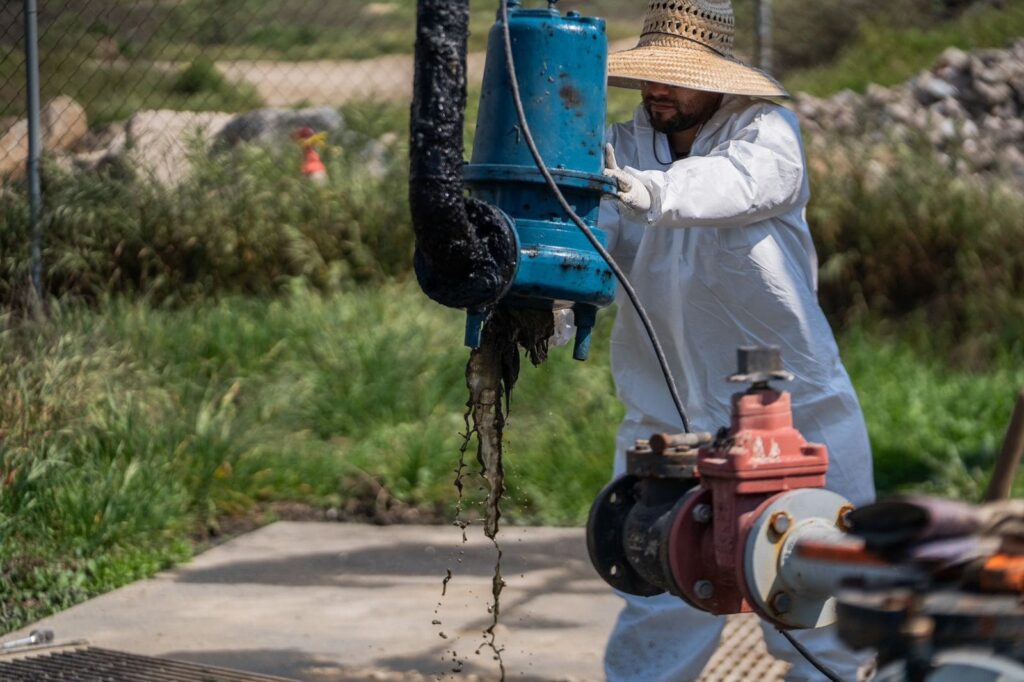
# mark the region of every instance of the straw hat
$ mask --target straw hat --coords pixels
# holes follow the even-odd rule
[[[788,96],[784,88],[773,78],[761,71],[744,64],[733,57],[735,21],[730,0],[651,0],[638,44],[635,48],[610,55],[608,61],[608,85],[629,88],[640,88],[643,80],[711,92],[769,97]]]

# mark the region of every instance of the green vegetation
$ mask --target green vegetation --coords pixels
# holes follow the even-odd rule
[[[381,149],[367,141],[406,127],[406,105],[364,105],[345,108],[349,132],[335,137],[323,154],[331,181],[321,188],[300,180],[297,151],[247,148],[197,158],[194,178],[171,190],[141,181],[129,167],[75,176],[47,167],[44,259],[50,304],[46,319],[34,318],[27,303],[27,204],[15,191],[0,194],[0,339],[0,633],[186,558],[196,546],[236,527],[272,519],[283,502],[336,511],[340,518],[381,521],[446,521],[454,508],[453,479],[464,422],[462,315],[427,302],[410,280],[411,230],[406,202],[404,133]],[[851,149],[837,144],[809,152],[815,194],[809,213],[822,262],[822,296],[866,412],[882,491],[913,489],[977,499],[997,450],[1018,388],[1024,386],[1022,212],[1020,191],[959,179],[922,148]],[[121,39],[117,27],[100,20],[60,25],[94,54],[108,50],[165,61],[161,70],[60,51],[59,31],[48,32],[51,95],[73,81],[94,122],[121,118],[144,106],[235,109],[257,105],[254,93],[227,84],[206,56],[354,57],[359,44],[303,4],[232,0],[229,8],[187,0],[150,7],[153,18],[133,17],[141,43]],[[596,491],[608,480],[614,431],[621,414],[608,373],[609,314],[603,314],[590,363],[576,363],[560,348],[540,370],[526,367],[513,397],[507,436],[510,497],[505,511],[512,522],[580,524]],[[894,79],[904,78],[948,44],[990,43],[1020,28],[1021,0],[1007,0],[1006,10],[973,9],[959,20],[967,37],[951,37],[952,23],[908,30],[862,28],[834,70],[794,74],[826,92],[881,72],[868,41],[906,57],[884,59]],[[339,17],[394,23],[395,33],[363,27],[373,53],[408,50],[412,0],[360,4],[341,0]],[[597,0],[584,8],[612,18],[613,33],[637,28],[621,2]],[[638,94],[613,89],[611,117],[628,117]],[[198,38],[174,42],[174,13],[191,15]],[[474,50],[493,19],[493,7],[474,8]],[[483,488],[467,486],[468,516],[477,516]],[[225,21],[241,11],[260,19],[240,30]],[[825,2],[815,12],[840,11],[838,3]],[[16,77],[4,60],[0,80]]]
[[[91,60],[86,55],[63,48],[43,52],[40,65],[41,99],[45,101],[60,95],[71,96],[85,107],[90,127],[126,119],[138,111],[146,109],[169,109],[181,111],[245,111],[262,106],[263,102],[254,89],[246,84],[228,82],[213,68],[209,60],[199,58],[184,66],[167,63],[159,64],[137,61],[104,62]],[[0,63],[0,100],[4,101],[3,115],[24,116],[23,64],[13,59],[2,59]]]
[[[841,326],[869,319],[918,320],[929,337],[946,340],[952,360],[963,366],[984,366],[991,353],[1009,346],[1019,346],[1024,335],[1024,255],[1016,246],[1024,236],[1024,197],[1017,186],[967,177],[937,163],[926,141],[914,146],[894,143],[871,149],[834,141],[824,150],[812,151],[810,162],[814,194],[808,212],[820,259],[820,295],[824,307]]]
[[[903,82],[933,63],[943,50],[952,45],[963,49],[1004,48],[1012,40],[1024,35],[1024,0],[1006,0],[998,8],[982,3],[967,10],[955,20],[907,28],[904,22],[871,22],[860,25],[857,37],[840,52],[834,61],[785,75],[784,82],[791,91],[824,96],[846,89],[864,91],[870,82],[888,86]]]
[[[0,424],[4,425],[0,464],[0,548],[10,589],[0,591],[1,631],[185,556],[188,539],[216,532],[221,519],[284,500],[339,509],[342,516],[383,520],[440,520],[451,517],[455,495],[452,482],[463,426],[465,350],[460,347],[462,315],[430,303],[409,283],[321,296],[295,280],[284,296],[271,301],[232,297],[175,310],[155,308],[143,301],[110,300],[93,307],[57,306],[49,321],[17,323],[0,337]],[[843,339],[844,356],[863,401],[877,458],[879,482],[888,490],[906,486],[975,498],[1005,428],[1015,390],[1024,383],[1020,351],[996,359],[984,374],[956,371],[897,340],[873,333],[849,332]],[[541,369],[526,368],[513,396],[507,443],[510,495],[507,513],[511,522],[581,523],[596,491],[608,480],[614,431],[621,414],[607,370],[609,315],[603,315],[591,362],[576,363],[560,348]],[[469,515],[475,514],[483,489],[468,485]]]
[[[172,191],[133,179],[131,172],[70,176],[48,170],[46,280],[54,297],[48,320],[35,321],[22,304],[27,274],[24,197],[8,192],[0,196],[0,281],[13,308],[0,335],[0,577],[0,630],[6,630],[184,558],[195,540],[230,531],[236,517],[262,523],[284,502],[336,509],[342,518],[406,521],[449,519],[465,397],[460,314],[428,303],[407,280],[411,244],[403,180],[406,158],[401,144],[388,148],[374,177],[359,173],[367,139],[404,125],[405,111],[380,105],[348,108],[349,133],[324,152],[332,182],[320,188],[298,180],[297,153],[247,149],[197,162],[197,177]],[[1002,437],[1014,394],[1024,383],[1024,348],[1020,339],[1021,197],[992,186],[958,181],[925,151],[901,147],[856,151],[835,146],[810,156],[816,194],[809,213],[822,259],[822,298],[840,329],[844,358],[864,402],[882,490],[908,488],[976,498]],[[538,371],[527,367],[513,398],[508,434],[511,521],[578,524],[607,476],[614,431],[621,414],[607,370],[608,314],[602,316],[591,363],[573,363],[563,348]],[[475,514],[482,489],[469,486],[469,514]]]
[[[175,190],[137,180],[132,173],[66,174],[55,168],[47,169],[47,213],[45,217],[47,282],[53,295],[68,295],[93,300],[108,293],[144,291],[151,300],[189,300],[212,292],[272,293],[291,277],[302,276],[316,286],[375,280],[404,271],[409,264],[411,231],[406,203],[405,168],[400,145],[383,148],[374,162],[365,137],[350,130],[322,153],[333,183],[323,188],[306,183],[300,173],[301,154],[291,145],[276,151],[253,147],[196,159],[195,174]],[[27,205],[24,197],[10,193],[0,200],[0,300],[17,303],[23,295],[29,265]],[[379,167],[376,176],[368,175],[369,160]],[[358,110],[369,120],[373,108],[363,107]]]

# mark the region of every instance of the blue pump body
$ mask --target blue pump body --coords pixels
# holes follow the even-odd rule
[[[563,210],[535,164],[519,126],[506,64],[500,14],[490,33],[472,159],[463,174],[471,195],[501,209],[510,219],[518,240],[519,257],[515,278],[503,301],[514,306],[547,309],[572,307],[577,330],[574,358],[586,359],[598,309],[613,302],[616,286],[613,272]],[[516,0],[509,0],[509,28],[522,102],[535,144],[569,204],[606,247],[608,237],[596,227],[601,196],[614,190],[614,183],[602,175],[606,103],[607,40],[604,20],[571,12],[563,16],[552,5],[547,9],[522,9]],[[478,347],[486,312],[470,310],[466,329],[466,345]]]

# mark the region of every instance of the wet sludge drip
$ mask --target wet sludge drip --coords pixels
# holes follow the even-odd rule
[[[500,505],[505,492],[503,457],[503,436],[506,416],[510,408],[511,393],[520,372],[520,347],[525,351],[532,364],[538,365],[547,358],[548,341],[554,332],[552,311],[498,307],[491,315],[484,328],[481,347],[471,352],[466,368],[466,382],[469,393],[466,416],[467,431],[461,449],[454,484],[458,492],[455,524],[461,528],[465,542],[467,521],[461,518],[464,484],[465,454],[473,437],[477,439],[477,459],[487,492],[485,503],[484,533],[494,544],[496,556],[492,585],[491,623],[484,633],[485,642],[480,646],[491,649],[499,666],[502,681],[505,676],[502,648],[497,644],[495,631],[500,614],[500,597],[505,584],[501,574],[502,550],[497,538],[501,515]],[[444,582],[445,588],[451,577],[450,568]]]

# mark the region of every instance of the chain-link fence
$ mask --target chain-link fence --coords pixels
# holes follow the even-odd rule
[[[112,287],[171,285],[176,273],[193,283],[214,270],[236,290],[262,290],[261,273],[288,275],[385,272],[409,265],[399,231],[407,228],[403,148],[412,88],[416,0],[8,0],[0,5],[0,301],[22,299],[29,253],[42,258],[49,293],[105,291]],[[937,0],[735,0],[737,56],[749,63],[764,46],[754,41],[759,7],[771,8],[773,44],[769,55],[778,72],[829,60],[858,30],[850,12],[882,21],[882,7],[932,6]],[[41,140],[43,163],[41,229],[34,229],[37,202],[26,200],[29,141],[26,64],[26,8],[37,6]],[[649,0],[560,0],[558,9],[605,17],[612,50],[634,45]],[[471,1],[468,124],[472,123],[488,33],[494,22],[499,0]],[[329,192],[306,196],[297,182],[306,148],[292,138],[302,128],[311,128],[312,141],[325,145]],[[625,117],[636,103],[636,92],[611,89],[608,111]],[[543,0],[526,0],[526,6],[543,6]],[[212,262],[227,253],[237,260]],[[251,257],[250,246],[264,259]]]
[[[415,0],[368,2],[360,0],[90,0],[39,0],[38,12],[41,96],[43,104],[44,145],[47,151],[80,154],[79,166],[124,141],[110,127],[126,124],[130,144],[152,150],[154,158],[165,157],[174,146],[183,147],[187,129],[201,129],[206,136],[216,136],[231,114],[268,107],[342,106],[364,101],[407,102],[412,88]],[[27,151],[24,6],[20,0],[10,0],[0,5],[0,175],[9,182],[23,176]],[[613,40],[636,33],[646,2],[620,3],[608,1],[563,3],[608,16]],[[470,77],[479,80],[487,32],[494,18],[494,3],[474,3],[471,22]],[[169,111],[198,113],[188,116],[154,115]]]
[[[206,137],[216,136],[230,114],[268,107],[343,106],[368,100],[407,103],[411,89],[416,0],[218,0],[37,0],[44,146],[50,152],[78,154],[77,165],[87,167],[124,143],[117,125],[126,124],[129,146],[144,149],[155,159],[165,158],[164,167],[177,162],[173,149],[183,149],[188,130],[200,129]],[[23,177],[27,152],[24,1],[8,0],[0,8],[0,178],[8,182]],[[609,36],[615,46],[629,46],[640,28],[647,0],[563,0],[559,8],[606,17]],[[470,64],[471,87],[481,77],[487,33],[495,17],[496,2],[473,2],[471,11]],[[748,20],[746,33],[738,41],[741,47],[753,44],[753,3],[767,0],[739,0],[736,11]],[[158,112],[214,112],[188,116],[154,115]]]

